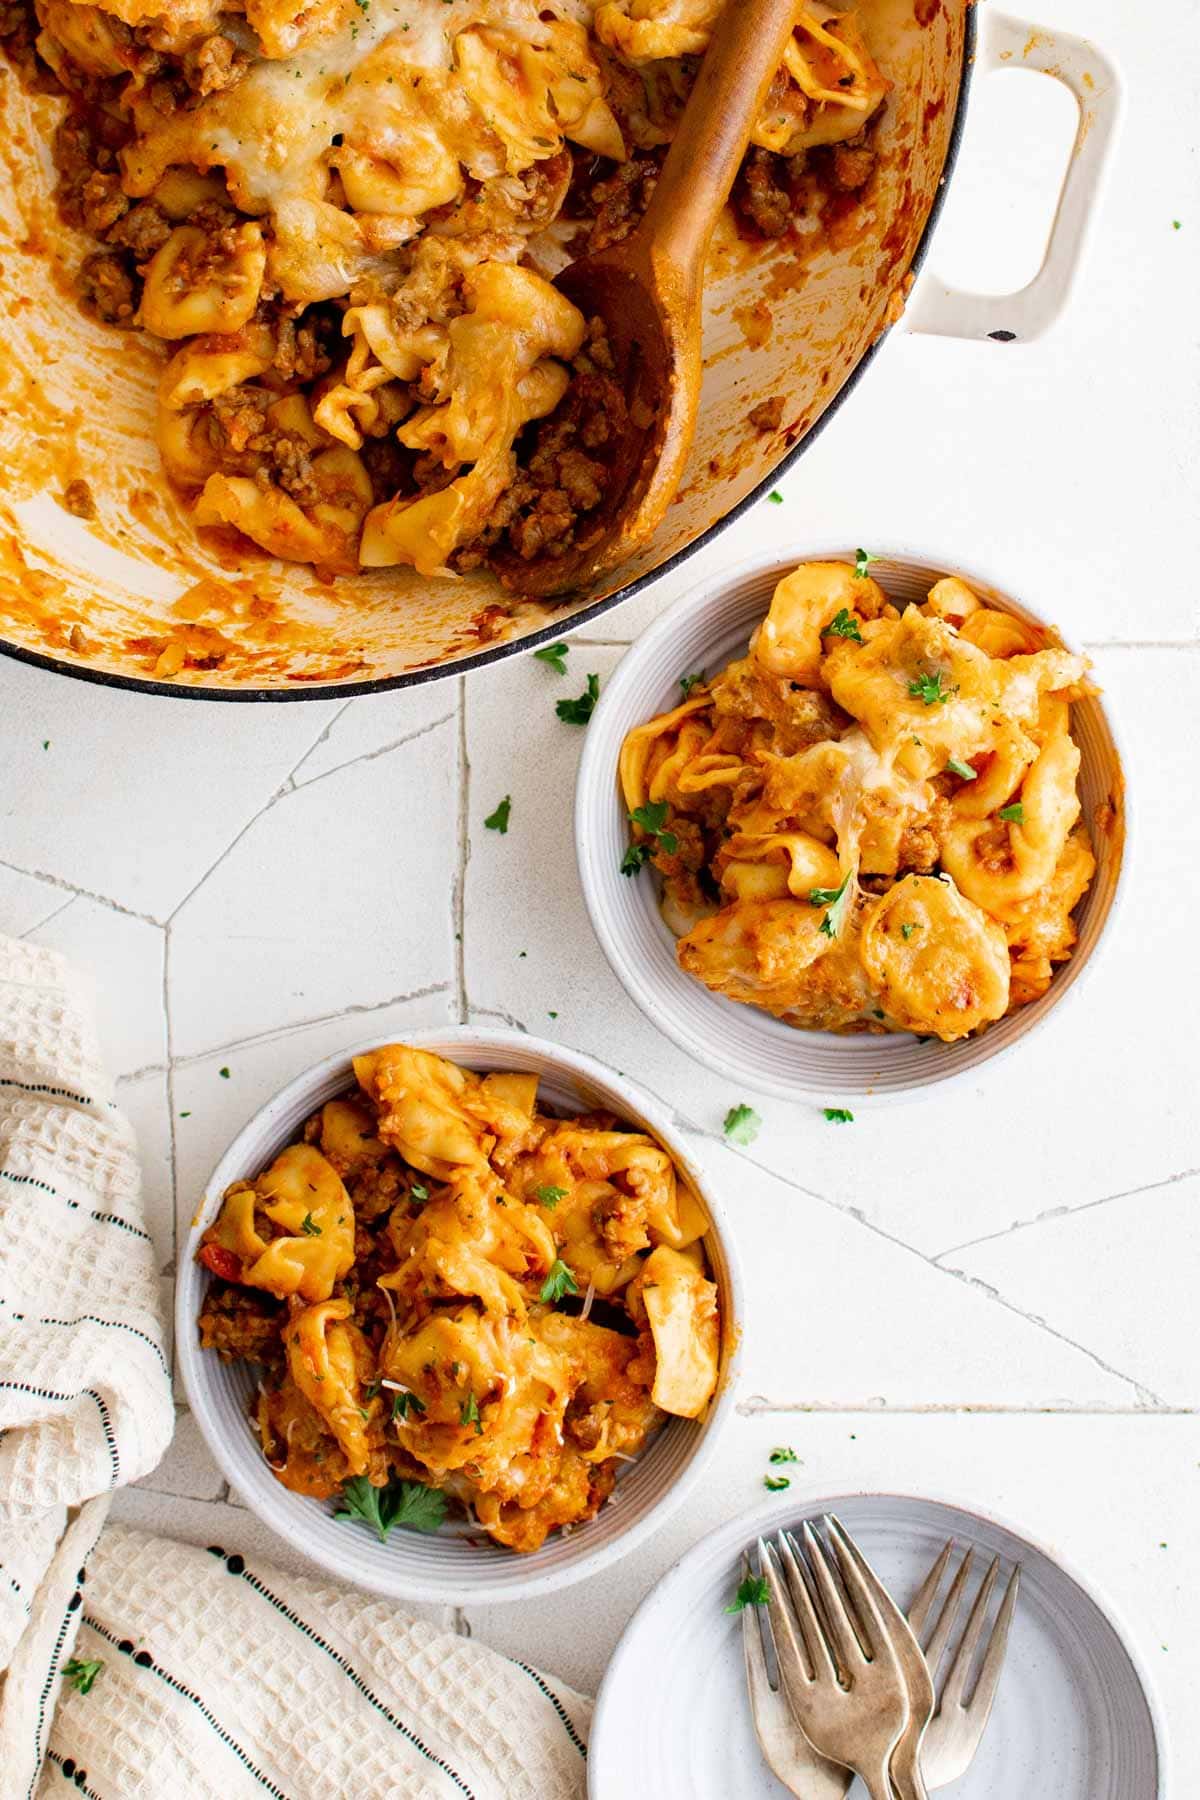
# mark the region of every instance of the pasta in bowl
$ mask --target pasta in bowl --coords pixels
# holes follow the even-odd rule
[[[76,272],[78,295],[89,315],[121,330],[140,328],[169,353],[158,386],[156,438],[165,473],[199,525],[330,578],[403,565],[426,577],[461,577],[501,552],[520,563],[573,543],[602,497],[613,417],[624,405],[601,332],[551,284],[554,271],[582,249],[627,236],[644,209],[722,0],[502,0],[232,0],[226,8],[205,0],[17,0],[0,36],[22,75],[58,89],[68,106],[53,139],[62,219],[95,240]],[[841,230],[875,173],[870,129],[889,89],[855,16],[806,0],[740,177],[735,202],[743,228],[761,245],[779,240],[831,198]]]
[[[609,1078],[593,1084],[587,1059],[543,1054],[527,1040],[509,1057],[506,1034],[462,1034],[466,1038],[375,1046],[305,1078],[280,1099],[291,1128],[253,1131],[261,1151],[221,1188],[233,1152],[215,1176],[178,1307],[186,1377],[215,1450],[247,1497],[278,1530],[291,1517],[306,1549],[339,1572],[412,1597],[470,1591],[476,1598],[531,1589],[495,1563],[532,1569],[534,1589],[574,1578],[640,1535],[683,1473],[692,1479],[727,1400],[733,1338],[731,1268],[692,1170]]]
[[[707,1061],[779,1091],[865,1096],[910,1091],[966,1069],[1017,1040],[1071,984],[1093,948],[1117,887],[1125,828],[1121,769],[1086,659],[1067,650],[1056,632],[985,584],[914,561],[857,553],[750,572],[739,584],[682,602],[623,663],[593,724],[578,787],[577,842],[587,903],[610,960],[658,1024]],[[660,671],[669,655],[674,695]]]

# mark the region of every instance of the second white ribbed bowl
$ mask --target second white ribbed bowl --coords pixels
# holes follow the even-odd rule
[[[602,1107],[649,1132],[669,1151],[698,1192],[712,1225],[704,1243],[719,1294],[722,1324],[721,1375],[717,1393],[702,1421],[670,1419],[635,1462],[623,1465],[615,1491],[594,1520],[551,1537],[539,1551],[522,1556],[491,1543],[480,1530],[446,1527],[434,1536],[396,1528],[384,1544],[361,1522],[334,1518],[332,1505],[290,1492],[271,1474],[249,1415],[256,1377],[250,1364],[225,1362],[199,1345],[197,1318],[209,1276],[194,1260],[202,1232],[213,1220],[230,1183],[257,1175],[324,1102],[354,1086],[352,1058],[380,1043],[376,1037],[332,1056],[299,1076],[249,1122],[214,1169],[181,1255],[176,1297],[175,1336],[177,1357],[190,1406],[213,1455],[235,1490],[271,1529],[339,1578],[384,1595],[421,1601],[473,1606],[545,1594],[595,1573],[632,1549],[666,1521],[697,1482],[734,1405],[737,1347],[743,1328],[741,1278],[722,1207],[671,1120],[635,1084],[589,1057],[515,1031],[463,1028],[408,1034],[404,1041],[482,1072],[506,1070],[539,1074],[542,1101],[575,1113]]]
[[[1099,699],[1083,700],[1072,707],[1072,731],[1082,751],[1080,791],[1097,858],[1096,876],[1076,915],[1079,937],[1070,961],[1058,969],[1045,996],[971,1037],[951,1045],[903,1034],[847,1036],[794,1029],[759,1009],[717,996],[678,967],[673,936],[659,915],[657,879],[649,868],[630,879],[619,872],[630,834],[618,780],[618,756],[627,731],[680,703],[680,677],[701,670],[711,675],[745,651],[751,632],[766,613],[777,581],[803,560],[854,560],[854,549],[805,546],[765,564],[724,574],[676,602],[630,649],[611,678],[590,723],[576,789],[575,836],[580,877],[591,920],[611,967],[653,1024],[701,1062],[763,1092],[822,1104],[905,1098],[972,1073],[1014,1048],[1075,990],[1091,962],[1114,909],[1123,859],[1126,813],[1121,759],[1107,715]],[[921,601],[939,577],[959,574],[984,601],[1031,623],[1048,622],[972,571],[907,551],[875,557],[870,573],[896,602]]]

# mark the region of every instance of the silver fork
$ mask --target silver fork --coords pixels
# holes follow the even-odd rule
[[[996,1556],[984,1577],[944,1680],[938,1690],[938,1704],[924,1736],[920,1763],[928,1788],[939,1788],[954,1782],[970,1765],[990,1716],[1005,1657],[1009,1631],[1020,1586],[1021,1566],[1013,1568],[968,1701],[966,1690],[1000,1565]],[[934,1682],[958,1616],[974,1554],[969,1548],[949,1589],[923,1652]],[[950,1540],[910,1608],[909,1623],[920,1641],[933,1610],[938,1587],[955,1548]]]
[[[1019,1588],[1020,1569],[1015,1569],[985,1649],[982,1666],[969,1701],[962,1698],[995,1577],[994,1564],[986,1594],[981,1588],[946,1676],[939,1703],[920,1743],[920,1767],[928,1789],[942,1788],[958,1778],[972,1761],[991,1711],[1004,1659],[1009,1629]],[[767,1762],[782,1783],[802,1800],[844,1800],[853,1778],[849,1770],[820,1756],[797,1726],[782,1686],[770,1686],[756,1607],[746,1607],[741,1617],[749,1693],[756,1732]],[[951,1637],[961,1606],[974,1554],[968,1551],[947,1593],[926,1646],[926,1661],[934,1678]],[[937,1557],[909,1608],[908,1621],[920,1641],[934,1612],[938,1592],[956,1546],[951,1538]],[[743,1559],[743,1573],[749,1573],[748,1559]],[[973,1621],[976,1629],[968,1644]]]
[[[909,1717],[909,1703],[901,1665],[869,1585],[855,1562],[847,1559],[840,1567],[848,1598],[844,1598],[815,1533],[807,1523],[802,1529],[804,1556],[798,1557],[787,1538],[780,1536],[777,1551],[758,1539],[759,1562],[768,1583],[768,1609],[782,1686],[804,1735],[823,1756],[859,1774],[873,1800],[893,1800],[888,1765]]]

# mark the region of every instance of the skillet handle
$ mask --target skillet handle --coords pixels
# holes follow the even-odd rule
[[[1074,96],[1079,106],[1079,123],[1042,267],[1032,281],[1017,293],[1006,296],[977,295],[947,288],[928,271],[921,279],[903,318],[906,329],[916,333],[1005,342],[1033,340],[1049,329],[1065,306],[1074,283],[1101,192],[1105,170],[1122,110],[1122,89],[1115,66],[1088,41],[1068,34],[1051,32],[1006,15],[992,13],[990,7],[982,11],[976,74],[1008,69],[1035,70],[1060,80]]]

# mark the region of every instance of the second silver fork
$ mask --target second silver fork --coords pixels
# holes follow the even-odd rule
[[[920,1769],[927,1789],[942,1788],[957,1779],[971,1763],[991,1711],[1005,1657],[1008,1635],[1019,1589],[1020,1567],[1010,1577],[969,1698],[965,1694],[1000,1566],[997,1557],[986,1574],[937,1694],[937,1705],[920,1742]],[[815,1752],[794,1720],[783,1691],[769,1682],[756,1608],[743,1611],[743,1633],[748,1685],[756,1732],[766,1760],[780,1780],[800,1800],[842,1800],[853,1780],[852,1773]],[[969,1549],[950,1585],[926,1641],[926,1629],[934,1615],[938,1592],[956,1548],[953,1538],[945,1544],[909,1608],[908,1621],[918,1641],[925,1641],[925,1657],[935,1681],[959,1616],[974,1555]]]

